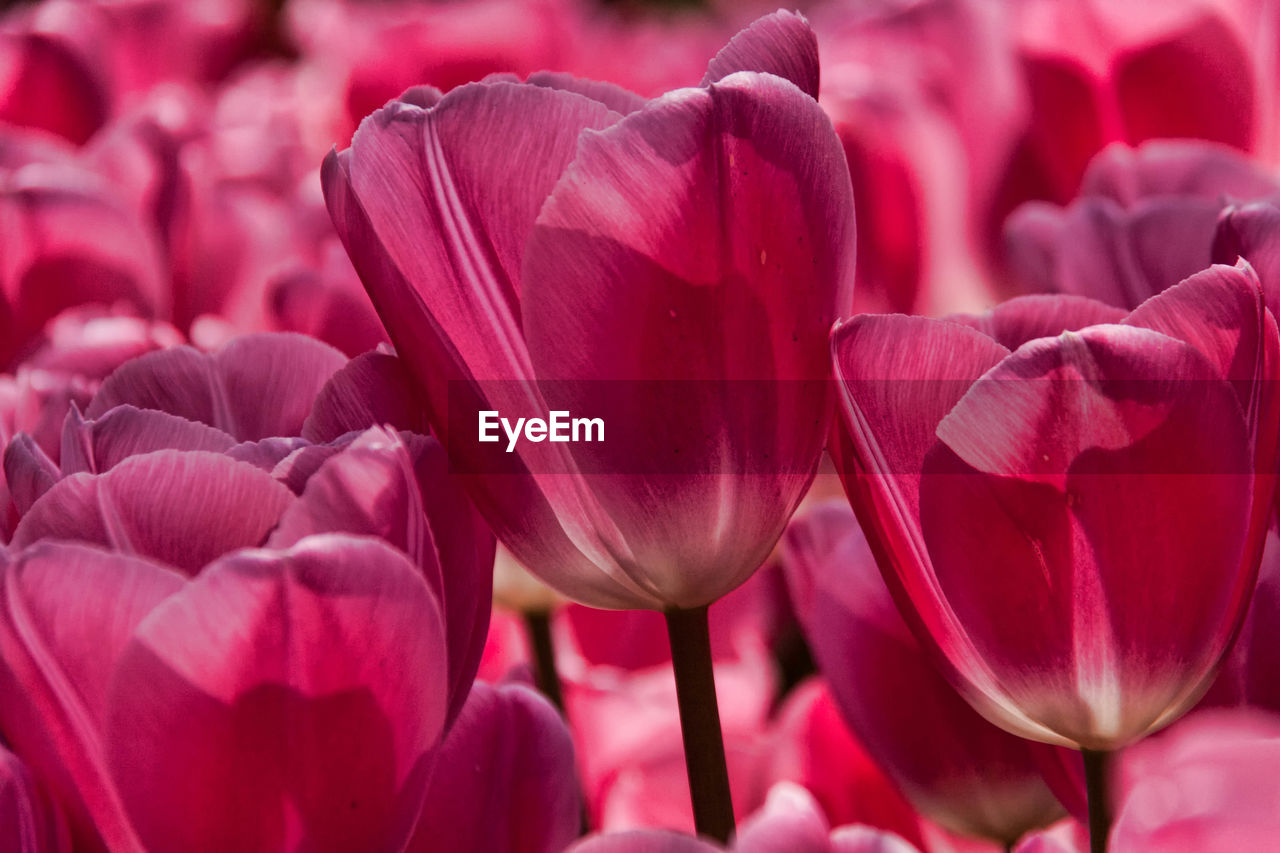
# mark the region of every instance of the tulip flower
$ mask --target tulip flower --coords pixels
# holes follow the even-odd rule
[[[1062,808],[1042,780],[1028,742],[1003,731],[980,717],[946,682],[915,641],[896,608],[847,503],[824,504],[792,522],[784,539],[783,561],[799,618],[843,715],[866,749],[922,814],[955,832],[990,839],[1008,846],[1033,829],[1044,827],[1062,814]]]
[[[1011,215],[1004,226],[1009,265],[1019,288],[1026,292],[1056,292],[1090,297],[1128,310],[1215,262],[1235,264],[1236,255],[1230,255],[1220,234],[1219,217],[1232,201],[1245,202],[1274,194],[1280,185],[1258,164],[1226,146],[1192,140],[1159,140],[1131,148],[1118,143],[1107,147],[1090,162],[1077,197],[1065,209],[1046,202],[1027,202]],[[1261,264],[1254,264],[1265,284],[1267,277]]]
[[[742,32],[712,62],[703,88],[677,91],[648,104],[618,89],[555,76],[523,85],[502,81],[463,86],[425,107],[396,101],[364,120],[348,151],[328,157],[323,173],[330,213],[398,351],[425,392],[433,425],[491,527],[521,563],[567,596],[596,606],[668,610],[674,643],[706,646],[705,606],[740,584],[762,563],[816,470],[829,403],[821,341],[828,323],[848,304],[854,228],[847,170],[831,124],[815,104],[816,48],[804,19],[780,12]],[[552,408],[590,413],[614,429],[606,443],[524,443],[516,455],[480,441],[476,413],[493,410],[511,418],[547,417]],[[681,701],[686,712],[703,715],[692,744],[716,742],[714,703]],[[680,679],[710,696],[709,652]],[[726,837],[730,820],[721,758],[712,757],[720,797],[719,835]]]
[[[1011,4],[964,0],[871,3],[843,0],[815,7],[812,13],[823,56],[821,103],[832,119],[848,157],[853,184],[859,234],[857,310],[932,314],[971,309],[992,300],[985,262],[988,221],[999,181],[1026,120],[1025,96],[1011,33]]]
[[[575,776],[573,743],[561,715],[534,691],[519,685],[493,687],[477,682],[451,731],[433,757],[433,770],[422,813],[406,850],[412,853],[434,853],[441,850],[482,850],[488,853],[560,853],[579,835],[582,803]]]
[[[1023,737],[1081,748],[1097,769],[1099,754],[1120,748],[1179,717],[1207,690],[1245,615],[1257,574],[1273,494],[1277,430],[1275,400],[1269,382],[1277,355],[1277,330],[1251,267],[1214,267],[1153,298],[1116,324],[1094,325],[1023,343],[1014,350],[960,323],[898,317],[858,317],[833,332],[833,353],[843,398],[843,432],[836,444],[852,502],[903,615],[957,689],[988,719]],[[1018,303],[1007,311],[1036,314],[1035,307]]]
[[[1244,151],[1263,151],[1269,142],[1268,114],[1274,97],[1266,69],[1268,60],[1255,35],[1275,26],[1274,12],[1260,5],[1212,0],[1143,1],[1121,4],[1084,0],[1062,4],[1049,0],[1020,0],[1015,6],[1018,49],[1031,103],[1031,120],[1005,182],[1010,199],[1044,198],[1061,203],[1071,197],[1090,158],[1112,141],[1136,145],[1148,139],[1185,137],[1222,143]]]

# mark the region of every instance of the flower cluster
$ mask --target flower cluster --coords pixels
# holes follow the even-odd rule
[[[1280,7],[1251,0],[813,0],[799,13],[719,0],[669,7],[574,0],[287,0],[40,0],[0,12],[0,846],[25,853],[333,850],[438,853],[1045,853],[1269,851],[1280,837],[1280,536],[1276,531],[1280,466]]]

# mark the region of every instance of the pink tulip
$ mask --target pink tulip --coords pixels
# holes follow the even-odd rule
[[[1280,757],[1280,717],[1259,712],[1208,712],[1192,715],[1166,733],[1131,749],[1120,766],[1117,819],[1110,840],[1114,853],[1194,853],[1211,850],[1268,850],[1280,833],[1277,805],[1280,793],[1273,768]]]
[[[1007,4],[955,0],[867,3],[846,0],[818,5],[812,12],[823,55],[821,103],[834,122],[848,159],[853,182],[859,237],[857,304],[860,310],[942,313],[974,308],[991,300],[985,267],[987,221],[998,183],[1025,120],[1024,96],[1013,44]]]
[[[1147,301],[1118,325],[1099,325],[1022,344],[1012,353],[997,341],[953,322],[896,317],[858,317],[833,332],[833,351],[844,404],[843,434],[836,446],[852,501],[902,612],[954,685],[987,719],[1031,739],[1105,751],[1123,746],[1179,717],[1206,691],[1245,614],[1256,576],[1274,485],[1276,410],[1269,383],[1277,355],[1276,327],[1251,268],[1214,267]]]
[[[1223,143],[1244,151],[1259,150],[1267,141],[1272,82],[1266,79],[1266,56],[1257,49],[1257,33],[1276,26],[1265,5],[1224,0],[1146,0],[1119,5],[1091,0],[1063,3],[1052,0],[1022,0],[1016,4],[1018,44],[1031,101],[1031,121],[1006,181],[1010,199],[1045,198],[1061,203],[1072,196],[1090,158],[1113,140],[1135,145],[1151,138],[1188,137]]]
[[[139,849],[138,839],[126,816],[104,752],[104,724],[113,670],[134,631],[153,609],[184,586],[179,574],[142,559],[64,543],[45,543],[9,556],[0,554],[0,710],[0,732],[68,820],[75,850]]]
[[[104,755],[131,822],[148,850],[274,850],[285,848],[397,850],[407,841],[423,799],[430,771],[430,751],[441,736],[446,712],[445,631],[438,601],[406,557],[378,540],[329,535],[306,539],[287,551],[248,551],[219,560],[140,623],[120,655],[106,698]]]
[[[43,130],[65,138],[76,144],[82,144],[108,120],[111,104],[108,83],[102,72],[76,43],[57,34],[43,31],[31,15],[9,12],[0,26],[0,120],[7,124]]]
[[[811,97],[789,81],[768,73],[726,73],[737,68],[813,69],[812,37],[798,17],[783,15],[755,25],[714,62],[704,88],[674,92],[623,118],[608,107],[643,103],[618,89],[554,76],[524,85],[498,81],[461,87],[427,109],[397,101],[365,120],[350,150],[329,156],[323,173],[330,212],[398,350],[426,394],[433,426],[491,526],[517,559],[557,589],[593,606],[658,608],[703,606],[739,585],[763,561],[813,475],[828,401],[818,339],[847,302],[853,231],[847,175],[835,135]],[[556,407],[596,412],[617,430],[608,442],[573,446],[527,443],[512,455],[478,441],[476,411],[490,408],[510,417],[545,415],[554,400]],[[721,396],[728,380],[741,402],[726,410]],[[683,413],[678,424],[656,415],[673,407]]]
[[[89,169],[70,161],[49,162],[38,156],[0,166],[0,221],[5,222],[3,262],[0,266],[0,296],[6,304],[0,311],[0,324],[8,327],[0,346],[0,360],[7,364],[25,356],[38,346],[43,325],[65,309],[87,304],[109,309],[117,305],[145,317],[164,317],[169,310],[168,291],[157,244],[145,226],[118,197],[108,183]]]
[[[1256,163],[1227,147],[1206,142],[1162,140],[1132,148],[1119,144],[1110,145],[1090,162],[1077,197],[1064,209],[1042,201],[1026,203],[1006,221],[1005,236],[1011,270],[1020,288],[1032,292],[1055,292],[1091,297],[1128,310],[1216,261],[1234,264],[1237,256],[1214,244],[1220,214],[1231,200],[1245,201],[1272,195],[1280,185]],[[1259,274],[1266,285],[1266,272],[1258,265]]]
[[[579,835],[582,806],[574,769],[573,743],[560,715],[547,701],[527,687],[516,685],[495,687],[476,682],[458,720],[434,757],[433,774],[412,840],[406,849],[412,853],[433,853],[444,850],[482,850],[488,853],[559,853]]]
[[[784,563],[797,612],[842,714],[866,749],[921,813],[953,831],[1010,844],[1033,829],[1045,826],[1062,814],[1061,806],[1044,784],[1027,742],[984,721],[947,683],[916,642],[896,608],[846,502],[824,504],[793,522],[784,538]]]

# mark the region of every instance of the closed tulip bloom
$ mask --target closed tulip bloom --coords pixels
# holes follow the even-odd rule
[[[919,811],[952,831],[1010,844],[1028,832],[1047,825],[1063,814],[1061,806],[1044,783],[1027,741],[1013,736],[983,719],[954,691],[919,646],[902,619],[846,502],[823,504],[791,524],[784,538],[783,560],[796,610],[841,712],[866,749]]]
[[[859,317],[834,331],[833,349],[843,400],[843,431],[837,444],[849,494],[903,615],[958,689],[986,718],[1023,737],[1097,751],[1117,749],[1179,717],[1205,692],[1245,615],[1257,573],[1272,498],[1277,437],[1276,406],[1270,383],[1277,359],[1277,328],[1250,267],[1213,267],[1151,299],[1123,319],[1047,337],[1004,343],[954,322],[898,317]],[[1041,316],[1040,335],[1063,330],[1062,317],[1084,319],[1086,301],[1045,314],[1052,304],[1010,306],[1025,331]]]
[[[698,608],[741,584],[762,563],[813,475],[830,402],[821,342],[830,322],[849,305],[854,231],[848,173],[835,132],[816,103],[816,47],[802,18],[781,13],[753,24],[713,60],[703,88],[679,90],[649,103],[614,87],[549,74],[524,84],[501,81],[462,86],[427,107],[395,101],[365,120],[348,150],[328,157],[323,175],[331,215],[398,351],[425,392],[432,423],[490,525],[521,563],[562,592],[582,602],[610,608]],[[601,417],[611,432],[605,443],[521,443],[512,454],[478,440],[476,412],[495,409],[505,417],[545,417],[552,408]]]

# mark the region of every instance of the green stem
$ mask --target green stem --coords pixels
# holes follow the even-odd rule
[[[1111,796],[1109,775],[1112,752],[1084,749],[1082,753],[1085,775],[1088,809],[1088,817],[1091,853],[1106,853],[1112,820],[1111,807]]]
[[[672,654],[686,765],[697,832],[726,845],[735,830],[735,823],[713,673],[707,610],[706,606],[690,610],[670,610],[665,613]]]

